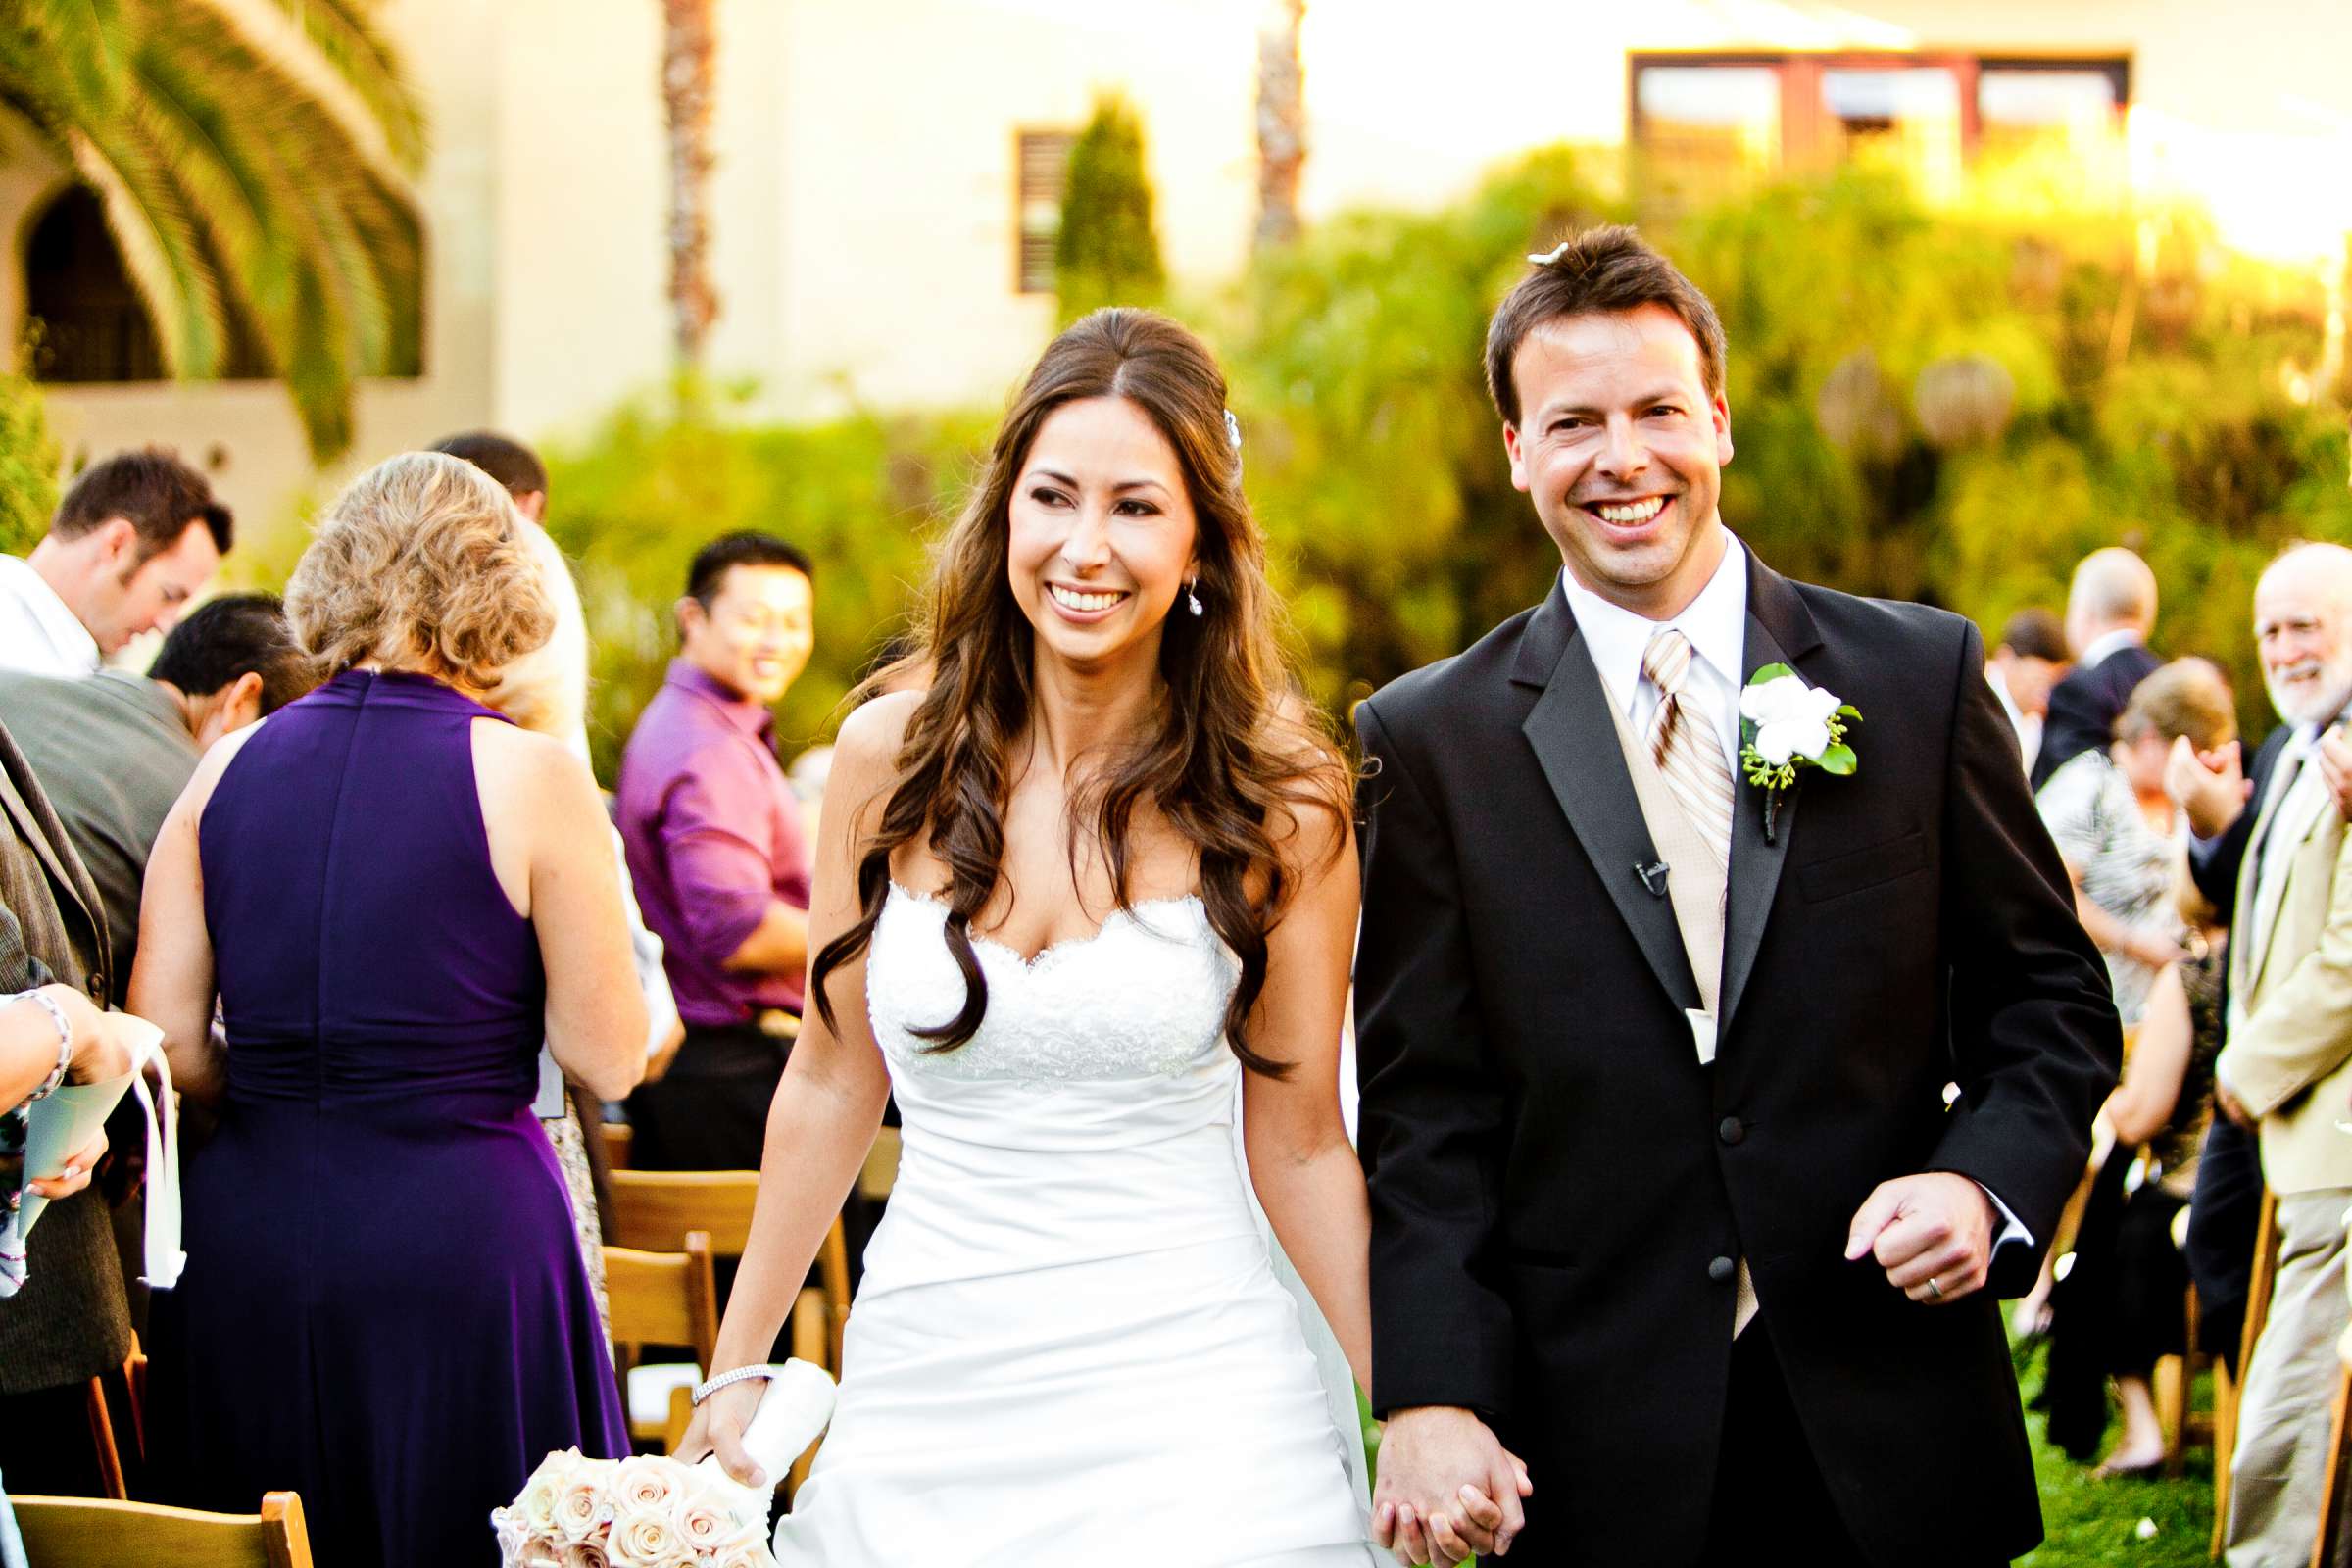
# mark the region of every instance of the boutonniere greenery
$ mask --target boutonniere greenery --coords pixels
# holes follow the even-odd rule
[[[1788,665],[1776,663],[1759,667],[1750,677],[1740,698],[1742,744],[1740,759],[1744,777],[1763,795],[1765,841],[1774,842],[1779,801],[1795,785],[1800,768],[1812,767],[1839,777],[1856,773],[1859,758],[1845,739],[1846,725],[1861,721],[1858,710],[1823,688],[1807,686]]]

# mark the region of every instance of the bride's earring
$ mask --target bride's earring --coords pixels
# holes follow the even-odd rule
[[[1201,616],[1204,612],[1204,608],[1197,592],[1198,579],[1196,577],[1187,583],[1187,607],[1189,613],[1196,617]]]

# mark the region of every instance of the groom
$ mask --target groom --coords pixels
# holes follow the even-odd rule
[[[1742,1563],[1798,1549],[1808,1563],[1988,1566],[2040,1540],[2026,1434],[1994,1296],[2025,1291],[2086,1157],[2092,1116],[2118,1071],[2120,1031],[2098,956],[2077,922],[2063,866],[2036,816],[1972,624],[1930,608],[1861,600],[1779,577],[1726,531],[1717,513],[1720,468],[1732,456],[1722,331],[1712,305],[1660,255],[1625,227],[1586,231],[1535,266],[1494,313],[1486,363],[1512,472],[1566,564],[1542,605],[1362,703],[1364,913],[1356,979],[1364,1159],[1372,1209],[1373,1401],[1386,1420],[1374,1525],[1404,1563],[1515,1547],[1543,1564]],[[1797,767],[1791,788],[1761,789],[1742,768],[1741,688],[1776,663],[1821,693],[1757,743]],[[1840,756],[1820,716],[1850,704]],[[1533,1478],[1522,1504],[1510,1456]]]

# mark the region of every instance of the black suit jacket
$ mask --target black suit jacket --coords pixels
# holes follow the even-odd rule
[[[2040,747],[2030,779],[2036,792],[2059,766],[2083,752],[2108,745],[2113,737],[2113,726],[2138,683],[2164,662],[2143,645],[2128,643],[2093,665],[2074,668],[2051,689]]]
[[[1678,1564],[1700,1550],[1723,1420],[1734,1307],[1729,1258],[1748,1259],[1791,1399],[1852,1535],[1876,1560],[1913,1564],[2003,1561],[2040,1539],[2035,1488],[2000,1317],[1991,1291],[1942,1308],[1913,1305],[1871,1263],[1842,1260],[1849,1219],[1881,1180],[1939,1168],[1982,1181],[2045,1244],[2087,1154],[2089,1122],[2116,1074],[2121,1039],[2103,967],[2076,919],[2064,869],[2033,808],[1973,625],[1948,613],[1792,584],[1750,559],[1747,668],[1781,661],[1859,707],[1857,775],[1806,777],[1766,843],[1757,792],[1739,785],[1715,1066],[1701,1067],[1682,1010],[1699,1002],[1669,905],[1636,874],[1655,858],[1594,670],[1561,590],[1454,659],[1403,677],[1362,705],[1364,915],[1356,976],[1362,1152],[1371,1196],[1375,1406],[1462,1405],[1484,1412],[1534,1473],[1526,1544],[1541,1562]],[[2033,1248],[2010,1247],[1996,1258],[1996,1287],[2022,1293],[2038,1267]]]

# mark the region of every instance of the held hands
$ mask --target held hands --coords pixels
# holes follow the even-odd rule
[[[2251,787],[2243,775],[2240,746],[2234,739],[2209,752],[2197,752],[2185,737],[2177,737],[2167,758],[2164,778],[2166,792],[2186,814],[2192,831],[2200,838],[2213,838],[2228,829],[2245,808]],[[2352,798],[2352,792],[2337,789],[2339,804]],[[2346,750],[2345,760],[2352,763],[2352,750]]]
[[[692,1465],[708,1454],[715,1452],[722,1468],[735,1481],[755,1488],[772,1486],[782,1478],[767,1476],[743,1447],[742,1438],[768,1385],[755,1378],[712,1391],[697,1409],[674,1456],[682,1463]]]
[[[1456,1407],[1423,1406],[1396,1411],[1387,1422],[1381,1445],[1373,1517],[1374,1540],[1404,1565],[1459,1563],[1474,1553],[1504,1554],[1525,1521],[1521,1500],[1533,1492],[1525,1465],[1501,1446],[1490,1430],[1470,1411]]]
[[[1984,1287],[1988,1268],[1994,1213],[1989,1196],[1973,1180],[1947,1172],[1929,1172],[1881,1183],[1854,1216],[1844,1255],[1850,1262],[1869,1254],[1886,1272],[1888,1283],[1918,1303],[1934,1305],[1957,1300]]]

